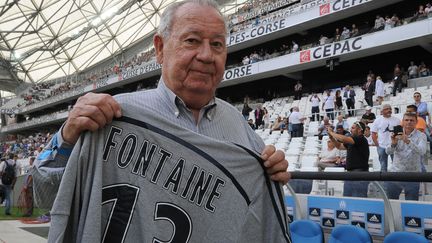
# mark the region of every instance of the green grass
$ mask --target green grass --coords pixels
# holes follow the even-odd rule
[[[11,215],[5,215],[5,209],[4,207],[0,207],[0,220],[17,220],[22,218],[23,212],[20,212],[18,208],[14,207],[11,210]],[[46,210],[39,209],[34,207],[33,214],[31,217],[28,218],[35,218],[46,213],[48,211]]]

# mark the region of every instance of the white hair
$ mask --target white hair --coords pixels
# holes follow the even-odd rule
[[[173,21],[173,17],[178,9],[185,4],[189,3],[193,3],[197,4],[201,6],[206,6],[214,8],[219,13],[222,18],[224,22],[225,28],[227,31],[227,26],[224,15],[221,13],[219,4],[216,1],[212,0],[186,0],[184,1],[178,2],[174,2],[167,7],[164,11],[161,17],[159,27],[158,25],[157,33],[163,38],[167,38],[171,35]]]

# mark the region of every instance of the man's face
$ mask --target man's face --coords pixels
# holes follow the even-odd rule
[[[191,108],[199,109],[210,101],[214,96],[216,88],[223,78],[224,68],[227,55],[226,42],[226,34],[224,22],[219,13],[213,8],[206,6],[202,6],[192,3],[187,3],[179,8],[173,16],[170,36],[163,38],[157,34],[154,38],[154,42],[156,50],[157,61],[162,64],[162,76],[167,86]]]
[[[417,118],[412,116],[404,116],[403,121],[403,125],[404,129],[408,130],[409,131],[413,131],[411,130],[415,129],[417,122]]]
[[[415,101],[417,103],[421,101],[421,95],[417,93],[416,94],[415,93],[413,97]]]
[[[383,107],[382,114],[383,116],[388,118],[389,117],[391,116],[392,112],[392,111],[391,107],[385,107],[384,109]]]
[[[360,130],[356,124],[354,124],[351,126],[350,133],[354,136],[358,136],[360,134]]]

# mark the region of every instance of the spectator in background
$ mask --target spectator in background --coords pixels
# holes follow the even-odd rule
[[[322,109],[326,112],[326,116],[332,120],[334,120],[334,115],[335,101],[335,97],[331,95],[331,90],[325,90],[326,94],[323,99]]]
[[[432,120],[431,122],[431,117],[428,111],[428,107],[426,102],[422,102],[421,99],[421,93],[417,91],[413,93],[415,103],[414,104],[417,108],[417,112],[419,116],[420,117],[426,121],[426,126],[425,133],[429,142],[430,148],[430,152],[432,155],[432,131],[431,126]],[[427,125],[429,122],[429,126]]]
[[[427,3],[425,9],[425,10],[426,15],[430,15],[428,14],[431,13],[432,9],[431,3]]]
[[[419,5],[418,11],[416,12],[411,20],[412,22],[415,21],[421,20],[427,18],[427,14],[426,13],[423,5]]]
[[[427,68],[426,64],[422,61],[420,65],[419,66],[419,75],[420,77],[424,77],[429,76],[429,68]]]
[[[263,109],[264,110],[263,123],[264,129],[269,128],[270,128],[270,115],[267,109],[266,108],[265,106]]]
[[[344,119],[343,115],[338,115],[337,118],[337,122],[335,124],[336,128],[338,126],[342,126],[343,129],[348,131],[349,127],[348,122],[344,120]]]
[[[339,165],[340,163],[340,158],[339,151],[335,146],[332,140],[328,139],[330,140],[327,140],[327,148],[322,150],[320,155],[318,158],[319,162],[318,163],[318,167],[322,170],[323,170],[327,167],[335,167]]]
[[[367,77],[367,81],[362,87],[365,93],[364,94],[364,98],[368,106],[373,106],[373,97],[375,86],[373,81],[373,75],[371,74],[370,73]]]
[[[408,68],[408,74],[410,79],[415,78],[419,77],[418,76],[418,67],[419,66],[415,65],[414,61],[412,61],[411,60],[410,65]]]
[[[362,115],[361,120],[361,121],[367,125],[374,122],[376,118],[376,115],[372,112],[372,108],[370,106],[366,106],[365,109],[365,113]]]
[[[337,125],[336,128],[336,132],[335,130],[336,134],[338,134],[348,136],[350,135],[348,131],[344,129],[343,125]]]
[[[385,23],[385,22],[384,18],[379,15],[376,15],[375,23],[373,28],[371,32],[379,31],[384,29]]]
[[[323,35],[321,35],[319,40],[319,44],[322,45],[324,45],[328,43],[328,37],[327,37]]]
[[[321,101],[317,94],[312,94],[311,98],[310,99],[311,104],[312,102],[311,108],[312,106],[311,111],[312,115],[311,120],[314,121],[319,121],[320,119],[320,113],[319,106]]]
[[[374,142],[372,138],[371,132],[370,131],[370,127],[368,126],[366,126],[365,133],[364,135],[368,142],[369,146],[375,146]]]
[[[290,125],[291,123],[292,133],[292,137],[303,137],[303,121],[307,118],[304,118],[302,114],[299,112],[299,108],[297,107],[293,107],[292,112],[289,116],[289,120],[288,121]]]
[[[322,140],[323,136],[327,136],[328,135],[327,131],[329,127],[333,128],[332,124],[331,124],[329,119],[326,115],[323,119],[322,123],[318,129],[318,136],[319,140]]]
[[[426,135],[427,141],[430,141],[430,134],[428,128],[427,130],[428,127],[425,120],[421,117],[419,115],[417,111],[417,106],[413,105],[408,105],[406,109],[406,112],[409,113],[413,113],[417,115],[417,122],[415,128]],[[427,164],[427,156],[422,156],[421,163],[421,171],[423,172],[427,172],[425,164]]]
[[[248,104],[249,103],[244,103],[242,110],[242,114],[245,119],[246,120],[250,119],[249,118],[250,113],[252,110],[251,106],[250,108]]]
[[[247,55],[243,58],[242,63],[244,65],[248,65],[250,62],[250,60],[248,56]]]
[[[414,113],[405,113],[404,115],[402,124],[403,130],[402,134],[391,134],[391,144],[387,145],[386,149],[386,153],[394,155],[392,163],[389,168],[389,172],[421,172],[421,164],[422,156],[425,156],[426,152],[426,135],[415,129],[417,121],[417,115]],[[404,190],[406,200],[418,200],[419,194],[419,182],[386,182],[385,186],[389,199],[399,199],[400,193]]]
[[[377,76],[375,83],[375,90],[376,100],[378,103],[378,105],[381,105],[383,101],[385,94],[385,87],[384,83],[381,78],[380,76]]]
[[[364,136],[364,132],[366,128],[365,124],[361,122],[355,122],[351,127],[350,131],[352,135],[348,136],[335,133],[331,128],[328,129],[328,133],[331,140],[339,150],[345,149],[347,150],[346,165],[346,170],[350,172],[356,171],[360,171],[367,172],[369,169],[368,161],[369,159],[369,147],[366,139]],[[368,186],[369,182],[359,181],[345,181],[344,184],[343,196],[358,197],[367,197]]]
[[[389,17],[391,16],[386,15],[385,20],[385,25],[384,30],[386,30],[390,29],[394,27],[394,24],[391,18]]]
[[[338,115],[339,115],[343,112],[341,112],[343,109],[343,104],[342,99],[341,92],[340,90],[336,90],[335,97],[335,110],[338,112],[334,112]]]
[[[354,116],[355,102],[355,97],[356,95],[354,89],[353,91],[349,85],[346,85],[343,96],[345,100],[346,105],[348,110],[348,116]]]
[[[394,13],[391,18],[392,22],[394,23],[394,27],[400,26],[401,24],[401,22],[399,18],[396,13]]]
[[[274,122],[271,130],[274,131],[278,131],[280,130],[283,123],[284,123],[282,117],[278,116],[276,120]]]
[[[417,115],[417,122],[415,128],[421,132],[424,133],[426,132],[427,126],[426,122],[420,115],[419,117],[418,109],[416,105],[408,105],[406,108],[406,113],[413,113]]]
[[[263,125],[263,121],[264,111],[262,108],[262,104],[258,104],[257,107],[254,112],[255,120],[255,128],[258,129]]]
[[[396,64],[394,69],[393,86],[393,96],[396,96],[396,92],[397,90],[400,94],[402,90],[403,81],[402,80],[402,72],[399,66],[399,64]]]
[[[428,110],[428,106],[426,102],[422,102],[421,99],[422,96],[420,92],[417,91],[413,93],[414,102],[415,100],[414,105],[417,107],[417,111],[420,117],[421,117],[425,120],[429,120],[430,121],[429,113]]]
[[[355,37],[359,35],[359,30],[355,24],[352,24],[351,35],[351,37]]]
[[[19,176],[20,168],[17,162],[17,157],[15,154],[11,153],[8,155],[8,159],[0,163],[0,178],[5,190],[5,215],[11,215],[12,197],[12,195],[11,195],[15,185],[18,174]]]
[[[293,99],[297,100],[300,100],[302,96],[302,85],[300,81],[297,81],[296,85],[294,86],[295,98]]]
[[[347,27],[343,27],[343,31],[342,31],[340,39],[342,40],[349,39],[350,37],[350,31]]]
[[[299,51],[299,45],[294,41],[292,41],[292,47],[291,52],[293,53]]]
[[[341,34],[339,28],[337,28],[336,27],[334,36],[333,41],[336,42],[337,42],[341,40]]]
[[[371,125],[372,138],[377,149],[378,154],[382,172],[387,172],[389,154],[386,153],[386,149],[391,143],[391,132],[394,126],[400,125],[401,121],[397,118],[392,115],[392,107],[388,104],[382,105],[381,114],[382,116],[378,117]],[[392,157],[392,155],[389,156]]]
[[[251,128],[251,129],[255,130],[256,129],[255,126],[253,119],[248,119],[247,122],[248,120],[248,124]]]

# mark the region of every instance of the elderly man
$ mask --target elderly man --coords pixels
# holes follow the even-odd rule
[[[250,186],[258,185],[244,180],[252,180],[250,176],[260,172],[259,182],[264,179],[263,173],[250,167],[258,161],[263,162],[271,179],[286,182],[289,178],[283,152],[275,150],[274,146],[265,146],[236,109],[222,100],[215,98],[215,91],[222,79],[227,55],[225,22],[214,1],[198,0],[172,3],[164,12],[154,42],[157,60],[162,66],[162,76],[157,89],[121,95],[115,98],[104,94],[88,94],[78,99],[66,122],[40,157],[33,172],[35,187],[45,186],[46,191],[62,177],[60,189],[51,213],[53,225],[50,230],[49,242],[68,240],[94,242],[108,241],[137,242],[166,241],[170,239],[174,242],[200,241],[213,242],[250,241],[251,237],[259,236],[261,242],[290,242],[286,233],[280,230],[285,228],[283,219],[272,222],[263,219],[260,224],[249,224],[246,231],[239,230],[238,225],[228,224],[221,217],[230,211],[226,207],[254,205],[256,198],[260,209],[264,209],[261,198],[267,193],[252,192]],[[245,207],[252,212],[230,219],[231,223],[243,218],[244,222],[251,222],[256,209]],[[90,172],[99,173],[106,166],[110,168],[102,178],[94,177]],[[143,132],[150,133],[157,141],[152,143],[141,136]],[[212,228],[200,221],[209,216],[214,217]],[[158,222],[169,220],[174,225],[174,231],[169,225]],[[70,220],[80,218],[79,223],[74,224],[67,218],[71,212]],[[65,160],[75,143],[74,149],[67,164]],[[237,204],[221,203],[236,198]],[[149,217],[153,224],[142,225]],[[95,131],[79,137],[81,133],[88,130]],[[71,240],[62,238],[72,233]],[[71,199],[74,194],[84,197]],[[107,228],[102,229],[101,218]],[[72,203],[80,198],[78,205]],[[101,202],[105,208],[100,212]],[[273,224],[282,224],[277,229]],[[272,190],[281,189],[273,185]],[[252,225],[264,230],[253,229]],[[133,158],[136,164],[130,165]],[[159,140],[167,143],[157,144]],[[105,232],[102,236],[98,232]]]
[[[379,117],[370,125],[372,134],[372,138],[377,149],[378,154],[382,172],[387,172],[389,154],[386,153],[386,148],[391,142],[391,132],[394,126],[400,125],[400,120],[392,115],[392,107],[388,104],[382,105],[381,114],[382,116]]]
[[[389,168],[389,172],[421,172],[421,161],[423,156],[425,156],[427,150],[426,145],[427,144],[426,135],[416,129],[417,119],[417,114],[408,112],[404,114],[402,123],[403,131],[401,134],[392,133],[391,138],[391,144],[386,147],[386,153],[394,155],[392,163]],[[418,200],[419,196],[419,182],[386,182],[385,185],[389,199],[399,199],[399,194],[404,190],[406,200]]]

